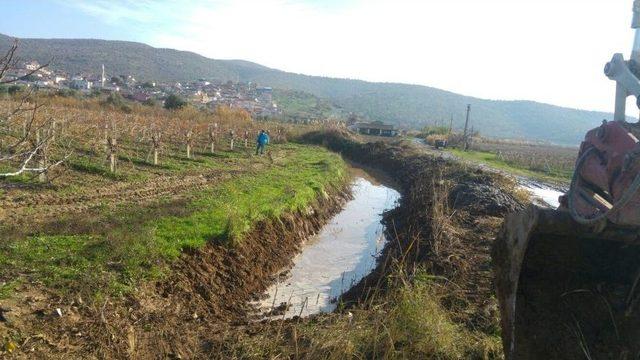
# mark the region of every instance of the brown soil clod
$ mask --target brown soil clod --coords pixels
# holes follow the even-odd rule
[[[508,213],[519,209],[521,206],[513,195],[506,193],[495,187],[495,184],[485,184],[467,181],[456,185],[449,193],[449,200],[453,209],[464,209],[475,215],[494,216],[503,216]]]
[[[291,307],[291,304],[284,302],[279,305],[275,307],[271,310],[265,313],[263,316],[267,318],[284,315]]]

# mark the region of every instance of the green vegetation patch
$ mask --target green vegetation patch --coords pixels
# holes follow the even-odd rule
[[[16,280],[11,281],[7,282],[0,284],[0,300],[8,298],[12,295],[15,289],[19,284],[20,282]]]
[[[326,118],[334,115],[338,115],[339,111],[332,106],[328,101],[319,98],[311,94],[300,91],[274,89],[274,100],[278,105],[280,109],[284,110],[286,116],[291,116],[295,117],[312,119],[319,118]]]
[[[104,224],[108,231],[95,224],[77,228],[78,233],[69,233],[69,228],[19,239],[0,245],[0,266],[4,270],[0,279],[6,283],[22,278],[67,292],[74,291],[108,294],[121,294],[129,292],[140,280],[158,278],[166,273],[168,264],[186,249],[203,247],[209,240],[232,246],[240,242],[256,223],[277,218],[285,213],[305,209],[330,188],[339,186],[347,180],[346,165],[339,156],[319,147],[289,144],[274,147],[273,162],[264,157],[254,159],[263,165],[260,170],[254,170],[224,181],[206,190],[193,193],[184,210],[172,215],[153,217],[154,212],[145,213],[141,208],[139,214],[148,214],[144,218],[130,215],[135,209],[114,209],[106,207],[100,219],[111,222]],[[233,159],[230,155],[225,161]]]
[[[26,184],[30,184],[37,183],[37,174],[27,172],[16,176],[0,177],[0,181],[9,183]],[[9,173],[13,172],[17,170],[17,168],[11,167],[6,164],[0,164],[0,173]]]
[[[528,167],[518,163],[504,161],[500,159],[496,153],[479,151],[463,151],[459,149],[450,149],[449,151],[456,156],[462,159],[477,163],[482,163],[490,167],[516,175],[527,177],[543,181],[548,181],[556,183],[566,183],[571,180],[572,171],[563,170],[550,167],[545,169]]]
[[[251,149],[243,149],[239,151],[217,150],[214,154],[194,151],[191,158],[187,158],[185,148],[167,148],[166,154],[162,152],[158,166],[153,164],[151,154],[136,153],[136,147],[132,144],[122,144],[121,148],[125,154],[119,154],[116,174],[110,172],[108,161],[88,150],[78,147],[78,152],[85,154],[73,157],[66,162],[67,168],[84,174],[93,174],[107,179],[119,181],[142,181],[147,179],[150,172],[167,174],[216,169],[221,170],[227,170],[231,166],[237,166],[246,165],[251,159]]]
[[[185,247],[199,247],[208,240],[215,239],[236,242],[241,240],[243,235],[250,231],[254,224],[263,220],[276,219],[286,212],[292,212],[303,209],[311,204],[323,191],[344,181],[347,169],[338,156],[316,147],[310,148],[297,145],[286,145],[287,149],[292,151],[282,164],[272,164],[269,169],[226,182],[205,193],[189,206],[195,211],[188,217],[171,217],[159,220],[156,225],[156,237],[160,240],[160,244],[166,249],[165,253],[174,256],[179,254],[175,251]],[[180,244],[177,248],[176,241]]]
[[[116,180],[123,180],[126,178],[121,174],[115,174],[111,173],[109,169],[105,165],[96,163],[85,157],[80,157],[67,161],[67,166],[76,171],[91,174],[99,175],[108,178]]]
[[[77,236],[35,236],[27,238],[23,241],[15,242],[8,247],[8,256],[2,261],[2,265],[22,269],[24,275],[36,275],[38,280],[48,285],[52,285],[70,280],[75,280],[87,274],[93,267],[97,263],[102,263],[108,255],[108,247],[106,243],[95,237],[88,235],[81,235]]]

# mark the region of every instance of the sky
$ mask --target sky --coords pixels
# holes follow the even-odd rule
[[[515,100],[524,99],[589,110],[613,111],[615,84],[603,75],[604,64],[617,52],[630,55],[634,32],[630,27],[632,0],[302,0],[92,0],[0,0],[3,6],[0,33],[20,37],[69,38],[93,38],[142,42],[153,46],[192,51],[215,59],[243,59],[274,68],[297,73],[385,82],[398,82],[430,86],[485,99]]]

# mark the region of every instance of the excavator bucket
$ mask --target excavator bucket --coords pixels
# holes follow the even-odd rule
[[[501,315],[503,345],[506,359],[640,359],[640,123],[627,123],[626,104],[628,96],[635,96],[640,107],[640,0],[634,0],[632,27],[637,31],[630,61],[625,61],[623,54],[616,54],[605,68],[606,77],[616,82],[615,113],[611,122],[603,121],[601,126],[588,132],[581,146],[569,192],[560,198],[560,210],[543,209],[533,206],[521,212],[508,215],[494,245],[492,254],[496,286]]]
[[[552,210],[532,206],[520,212],[508,215],[494,245],[493,258],[496,288],[500,307],[503,343],[506,359],[640,359],[640,229],[619,227],[610,224],[604,230],[578,224],[567,210]]]

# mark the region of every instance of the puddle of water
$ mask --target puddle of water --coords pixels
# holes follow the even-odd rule
[[[336,305],[333,301],[372,271],[376,264],[376,259],[386,242],[382,221],[382,213],[395,207],[400,196],[399,192],[380,184],[375,184],[362,177],[357,177],[352,185],[353,199],[346,204],[345,208],[326,225],[319,234],[310,239],[301,253],[294,260],[294,266],[286,278],[267,290],[268,298],[256,304],[263,314],[284,303],[291,304],[284,314],[285,318],[299,315],[306,316],[317,313],[334,311]]]
[[[552,208],[558,208],[560,205],[558,197],[564,194],[564,193],[540,184],[530,182],[521,184],[521,187],[530,192],[535,197],[542,200],[543,204],[538,201],[539,205],[546,205]]]

